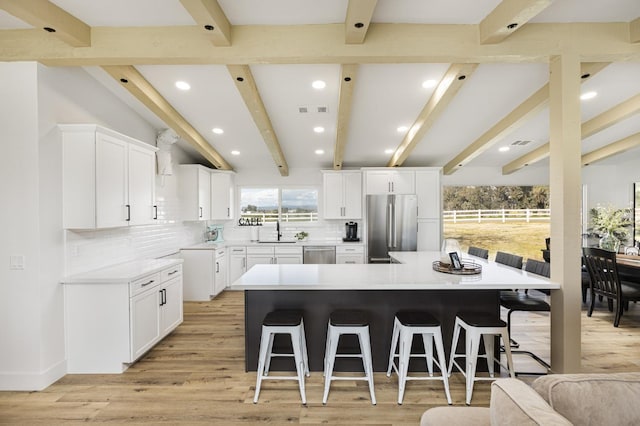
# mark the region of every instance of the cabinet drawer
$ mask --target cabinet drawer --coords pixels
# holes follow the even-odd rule
[[[160,284],[161,282],[161,274],[160,272],[151,274],[145,276],[130,283],[130,296],[132,297],[145,291]]]
[[[336,247],[336,254],[363,254],[364,252],[364,246],[362,245],[350,246],[343,246],[339,245],[337,246]]]
[[[246,255],[247,249],[246,251],[246,247],[230,247],[229,250],[230,254],[233,255]]]
[[[160,278],[162,282],[164,282],[170,279],[176,278],[182,276],[182,264],[178,264],[170,268],[168,268],[160,272],[161,276]]]
[[[274,247],[272,246],[250,246],[246,248],[246,251],[248,255],[273,255],[274,253]]]
[[[355,254],[351,255],[338,255],[336,258],[336,264],[363,264],[364,262],[364,255],[362,254]]]
[[[278,255],[286,254],[287,255],[302,255],[302,247],[300,246],[293,246],[295,247],[287,246],[276,246],[275,249],[275,254]]]

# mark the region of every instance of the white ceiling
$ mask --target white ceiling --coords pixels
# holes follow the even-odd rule
[[[340,80],[340,64],[265,65],[250,65],[256,83],[289,167],[331,168],[336,137]],[[225,65],[136,65],[139,71],[236,170],[275,167],[273,160]],[[445,63],[416,63],[412,64],[364,64],[359,67],[343,163],[344,167],[385,166],[391,157],[384,150],[397,148],[405,135],[397,131],[398,126],[411,126],[435,89],[422,89],[422,81],[429,79],[440,80],[451,64]],[[548,81],[548,68],[546,63],[495,63],[479,65],[403,165],[408,166],[442,166],[491,127]],[[178,0],[50,0],[90,26],[192,26],[195,22]],[[217,0],[232,25],[288,25],[344,23],[348,0]],[[477,24],[499,4],[501,0],[378,0],[371,22],[379,23]],[[555,0],[552,5],[530,21],[538,23],[559,22],[628,22],[640,17],[640,0]],[[581,103],[584,122],[640,92],[640,63],[617,63],[609,66],[583,84],[583,91],[596,90],[598,97]],[[470,162],[469,166],[500,167],[548,141],[548,108],[544,110]],[[640,118],[636,116],[625,120],[585,140],[583,146],[587,152],[640,131]],[[98,67],[87,67],[87,71],[159,129],[167,126]],[[18,29],[30,26],[0,10],[0,29]],[[496,150],[519,140],[532,141],[526,146],[514,146],[504,154]],[[187,81],[192,87],[189,91],[179,91],[174,84],[177,80]],[[324,90],[312,89],[311,82],[321,79],[328,84]],[[224,128],[224,134],[216,135],[210,130],[215,127]],[[314,126],[324,126],[325,133],[313,133]],[[327,107],[327,113],[317,113],[318,106]],[[301,114],[298,107],[307,107],[309,112]],[[605,162],[615,164],[615,156]],[[240,151],[240,155],[231,155],[232,150]],[[321,155],[314,154],[319,149],[325,152]],[[632,153],[640,156],[640,149]]]

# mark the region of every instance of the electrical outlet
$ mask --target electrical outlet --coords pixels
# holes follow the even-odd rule
[[[10,257],[10,270],[24,270],[25,268],[25,256],[21,255],[13,255],[11,256]]]

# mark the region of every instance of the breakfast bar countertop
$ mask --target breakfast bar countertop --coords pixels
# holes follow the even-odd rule
[[[559,285],[544,277],[478,258],[473,258],[474,262],[482,266],[482,272],[477,275],[459,275],[437,272],[432,269],[432,262],[440,258],[440,251],[425,251],[421,252],[390,252],[391,257],[401,263],[387,264],[313,264],[255,265],[230,286],[230,290],[484,290],[531,289],[560,289]]]

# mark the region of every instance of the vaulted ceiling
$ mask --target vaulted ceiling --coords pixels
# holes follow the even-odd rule
[[[624,156],[640,154],[640,0],[119,0],[0,0],[0,61],[35,60],[49,66],[82,67],[159,129],[171,127],[182,137],[181,145],[199,160],[222,169],[276,168],[286,176],[290,167],[336,169],[365,166],[442,166],[448,175],[465,166],[497,167],[507,174],[529,167],[545,167],[549,151],[548,64],[550,56],[571,52],[581,55],[583,93],[596,92],[595,97],[581,101],[583,148],[583,163],[614,163]],[[190,90],[176,89],[176,81],[188,82]],[[324,89],[312,88],[313,81],[325,81]]]

